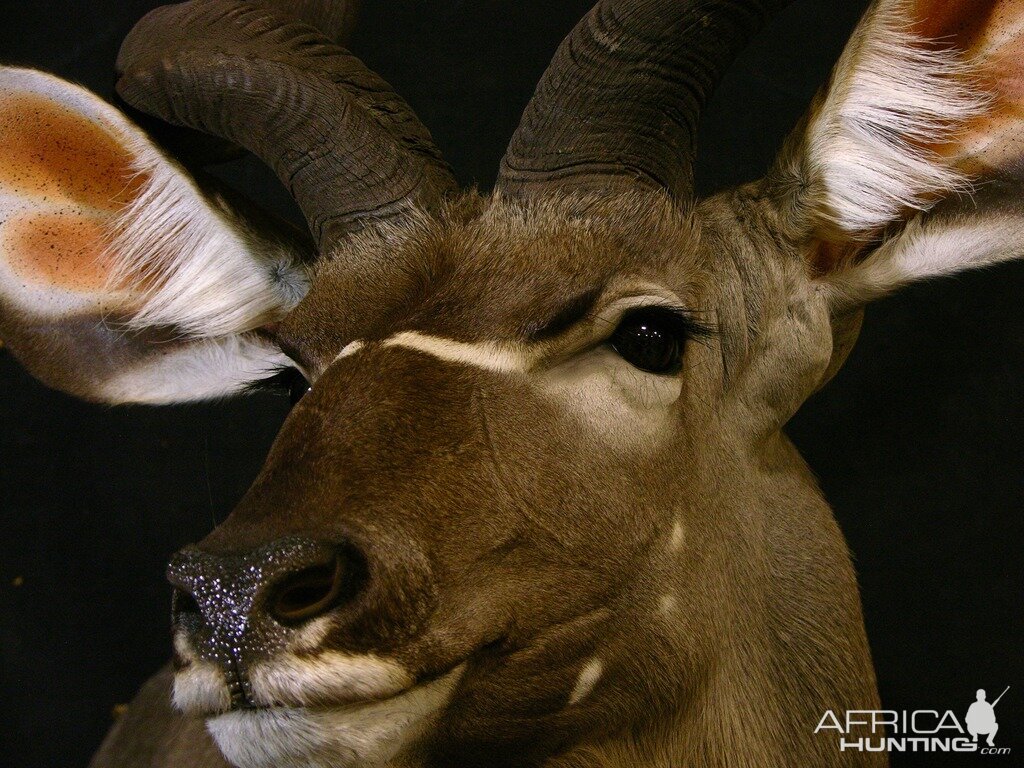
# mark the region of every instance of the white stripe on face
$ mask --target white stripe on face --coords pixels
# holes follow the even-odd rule
[[[399,347],[427,354],[444,361],[468,365],[495,372],[525,372],[531,367],[535,357],[524,346],[507,342],[503,343],[494,341],[464,342],[442,337],[425,334],[415,331],[404,331],[395,334],[381,342],[382,347]],[[359,350],[362,346],[360,342],[352,342],[343,349],[339,357],[347,356]]]
[[[414,331],[401,331],[379,342],[382,347],[400,347],[428,354],[443,361],[467,365],[494,372],[525,372],[531,367],[537,355],[531,354],[525,346],[509,342],[482,341],[478,342],[464,342]],[[367,346],[363,340],[355,340],[345,345],[335,359],[339,360],[356,354]]]
[[[607,344],[571,357],[560,364],[542,371],[539,382],[543,390],[580,411],[602,431],[620,431],[640,418],[646,432],[655,432],[664,427],[666,416],[682,392],[682,382],[679,376],[660,376],[643,372],[623,361]],[[551,352],[549,347],[505,341],[464,342],[414,331],[401,331],[378,343],[383,347],[398,347],[423,353],[444,361],[498,373],[529,373]],[[356,339],[345,346],[336,359],[351,356],[368,347],[365,342]],[[625,429],[630,435],[636,430]]]
[[[335,359],[338,360],[353,355],[362,349],[366,344],[361,340],[355,340],[345,345]]]

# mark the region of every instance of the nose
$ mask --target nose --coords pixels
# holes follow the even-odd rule
[[[335,553],[329,561],[307,567],[285,575],[271,586],[267,608],[271,617],[283,625],[293,625],[326,613],[337,605],[340,600],[346,581],[346,562],[340,553]]]
[[[175,627],[184,630],[204,657],[227,666],[243,665],[255,657],[265,657],[284,644],[294,629],[307,622],[344,606],[356,596],[364,579],[365,562],[357,549],[347,544],[335,544],[290,536],[242,554],[215,554],[189,546],[174,556],[168,568],[168,578],[175,589],[172,604],[172,620]]]

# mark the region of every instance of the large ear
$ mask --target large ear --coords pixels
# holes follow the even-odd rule
[[[206,193],[115,109],[83,89],[38,71],[0,67],[0,337],[31,372],[53,387],[98,401],[160,403],[213,397],[238,391],[251,381],[271,374],[286,358],[259,330],[279,320],[304,293],[306,280],[296,244],[249,224],[218,194]]]
[[[884,0],[873,4],[851,39],[830,80],[789,142],[769,180],[791,235],[810,243],[809,266],[827,289],[837,310],[850,309],[908,282],[1024,256],[1024,3],[1013,0]]]

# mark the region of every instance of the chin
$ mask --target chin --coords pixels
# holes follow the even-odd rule
[[[239,768],[374,768],[378,766],[409,765],[431,731],[434,724],[450,698],[463,670],[459,668],[443,676],[385,700],[331,707],[273,707],[235,710],[207,719],[207,728],[227,760]]]

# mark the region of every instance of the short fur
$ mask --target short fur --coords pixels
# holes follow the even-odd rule
[[[170,399],[184,382],[209,395],[256,369],[262,350],[301,369],[313,385],[285,423],[259,477],[233,513],[202,542],[177,554],[169,574],[177,589],[174,697],[185,713],[170,710],[171,672],[154,677],[105,742],[93,766],[224,768],[222,752],[241,768],[312,766],[631,768],[754,766],[885,766],[885,753],[843,751],[812,731],[824,712],[880,707],[855,578],[846,545],[816,482],[782,429],[802,403],[835,373],[855,342],[864,303],[905,283],[1024,255],[1023,167],[1012,143],[1024,126],[1019,105],[1021,13],[998,0],[965,4],[881,0],[869,10],[829,82],[764,179],[695,202],[688,195],[690,125],[683,93],[664,114],[664,88],[686,76],[699,79],[698,103],[721,52],[734,49],[773,2],[654,5],[602,0],[557,58],[544,83],[601,82],[587,69],[652,48],[642,88],[616,81],[640,112],[679,129],[654,150],[622,111],[587,102],[587,139],[580,148],[542,130],[561,121],[579,93],[544,87],[531,104],[498,191],[421,199],[427,189],[359,189],[346,201],[387,198],[379,217],[360,208],[361,229],[322,246],[302,300],[290,306],[303,281],[267,280],[264,240],[230,253],[247,289],[211,291],[207,205],[177,182],[149,187],[121,216],[115,238],[131,264],[163,264],[168,271],[116,270],[127,292],[155,303],[126,311],[138,337],[98,336],[95,314],[71,322],[58,310],[36,321],[0,304],[0,328],[29,368],[67,390],[110,399]],[[690,320],[678,371],[655,375],[629,363],[609,340],[625,316],[639,307],[668,307]],[[168,323],[200,339],[173,352],[206,361],[184,378],[150,364],[160,327]],[[289,26],[303,78],[320,77],[311,48],[351,64],[340,52]],[[32,290],[58,305],[66,280],[0,283],[23,300]],[[94,104],[71,85],[60,85],[49,96],[86,120]],[[260,15],[261,52],[284,68],[293,50],[280,51]],[[2,266],[10,272],[25,255],[1,228]],[[53,359],[88,369],[89,377],[51,376]],[[73,188],[99,181],[84,170],[56,174]],[[297,582],[309,613],[280,607]],[[693,52],[663,44],[678,21]],[[241,46],[248,27],[235,25],[217,45]],[[83,259],[70,282],[87,283],[93,263]],[[151,239],[168,246],[151,255],[135,247]],[[155,159],[147,174],[179,172]],[[92,364],[82,337],[104,352]],[[387,183],[367,173],[352,184]],[[240,19],[239,1],[219,0]],[[220,101],[204,91],[203,110]]]

